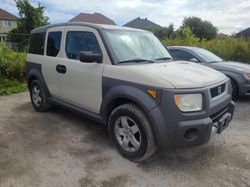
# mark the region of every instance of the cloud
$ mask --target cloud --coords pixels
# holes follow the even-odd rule
[[[66,22],[73,18],[75,15],[75,14],[59,12],[57,11],[47,11],[46,9],[45,14],[45,15],[49,17],[50,18],[49,22],[52,23],[59,23]],[[53,20],[51,19],[52,17],[53,19]]]
[[[191,0],[193,1],[187,0],[108,0],[110,1],[96,0],[89,1],[85,0],[39,0],[40,3],[46,7],[46,11],[45,13],[50,19],[51,23],[65,22],[81,12],[91,13],[98,12],[103,14],[111,18],[119,25],[123,24],[139,16],[144,18],[146,17],[160,25],[165,26],[170,23],[174,23],[175,28],[178,28],[181,24],[184,17],[195,16],[202,18],[202,19],[211,21],[214,25],[218,27],[220,32],[229,33],[236,32],[245,28],[250,27],[250,0]],[[12,0],[0,0],[1,7],[17,16],[18,12]],[[31,0],[31,2],[34,6],[38,4],[38,0]]]
[[[11,0],[0,0],[0,6],[1,4],[0,8],[1,8],[17,16],[18,16],[18,11],[15,5],[15,2]]]

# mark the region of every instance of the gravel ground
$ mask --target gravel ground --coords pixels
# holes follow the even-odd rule
[[[218,135],[207,144],[202,146],[182,149],[177,149],[158,152],[151,158],[145,162],[141,163],[134,163],[124,159],[117,153],[110,140],[106,129],[102,126],[94,122],[64,110],[56,108],[49,112],[45,113],[38,113],[34,111],[29,100],[28,93],[22,93],[13,95],[0,97],[0,186],[6,187],[11,186],[22,186],[27,187],[32,186],[68,186],[72,187],[77,186],[105,186],[109,187],[128,186],[218,186],[250,186],[250,98],[239,99],[236,103],[236,111],[234,119],[228,129],[224,131],[222,135]]]

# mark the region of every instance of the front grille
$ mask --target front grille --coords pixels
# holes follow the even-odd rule
[[[214,122],[219,118],[225,114],[228,110],[229,107],[228,106],[226,107],[221,110],[210,116],[211,120]]]
[[[210,90],[211,97],[213,98],[218,96],[225,92],[226,84],[222,84],[222,85],[217,86],[211,89]]]

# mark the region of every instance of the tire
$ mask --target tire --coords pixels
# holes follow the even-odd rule
[[[231,83],[233,91],[232,89],[232,98],[235,99],[238,95],[238,88],[234,80],[231,79]]]
[[[143,161],[150,157],[156,150],[156,146],[155,139],[150,123],[145,114],[137,105],[133,104],[125,104],[121,105],[114,109],[110,115],[108,123],[109,127],[109,131],[112,141],[121,155],[127,159],[133,161]]]
[[[51,106],[48,101],[48,96],[45,92],[39,80],[34,80],[31,82],[30,89],[30,98],[34,109],[39,112],[44,112],[50,109],[51,107]]]

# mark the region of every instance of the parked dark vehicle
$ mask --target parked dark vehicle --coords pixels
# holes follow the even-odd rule
[[[219,57],[209,51],[202,48],[195,47],[179,46],[169,46],[168,48],[175,60],[182,60],[189,61],[197,63],[200,63],[215,69],[223,73],[228,76],[231,80],[231,81],[233,88],[233,97],[240,96],[246,96],[246,95],[250,96],[250,65],[238,62],[228,61],[226,61]]]

